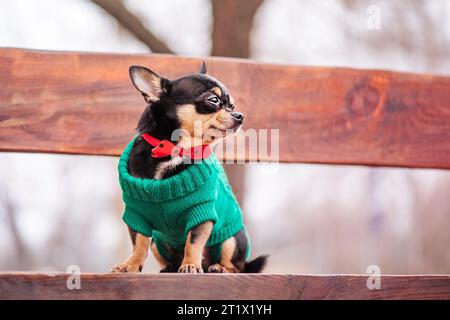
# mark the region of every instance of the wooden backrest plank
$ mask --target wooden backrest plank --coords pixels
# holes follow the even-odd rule
[[[261,64],[243,60],[220,58],[207,58],[209,73],[222,81],[235,98],[237,107],[246,114],[245,129],[279,129],[280,162],[298,162],[444,168],[450,168],[450,77],[340,68],[325,68]],[[165,55],[134,55],[32,51],[20,49],[0,49],[0,151],[67,153],[97,155],[118,155],[133,135],[138,118],[146,105],[132,86],[128,77],[128,66],[135,64],[145,65],[171,78],[195,72],[200,64],[200,59]]]

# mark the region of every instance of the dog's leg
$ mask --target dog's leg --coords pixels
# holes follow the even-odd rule
[[[178,272],[183,273],[203,273],[202,264],[203,252],[207,241],[211,233],[213,226],[213,221],[208,221],[195,227],[189,231],[185,246],[184,258]]]
[[[208,269],[208,273],[235,273],[240,271],[235,267],[232,261],[233,256],[235,252],[236,246],[236,241],[233,236],[222,243],[221,258],[220,263],[212,264]]]
[[[160,266],[161,270],[164,270],[168,265],[169,264],[160,253],[155,243],[152,238],[150,248],[156,260]]]
[[[123,263],[113,266],[111,272],[120,273],[124,273],[128,272],[132,273],[141,272],[145,261],[148,255],[149,245],[149,238],[129,228],[130,235],[133,246],[133,250],[131,256],[126,260]]]
[[[240,272],[244,269],[247,241],[247,239],[243,230],[242,230],[234,236],[226,240],[222,243],[221,256],[220,263],[212,264],[208,269],[208,273],[236,273]]]
[[[161,254],[154,240],[152,239],[150,247],[153,254],[156,260],[160,266],[160,273],[173,272],[177,272],[178,268],[181,263],[182,257],[182,253],[180,253],[176,252],[171,249],[172,248],[166,247],[166,251],[167,253],[170,257],[170,261],[167,261]]]

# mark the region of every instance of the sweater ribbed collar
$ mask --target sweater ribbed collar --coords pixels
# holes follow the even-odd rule
[[[178,174],[169,178],[160,180],[150,179],[145,179],[134,177],[128,172],[128,163],[133,145],[138,136],[135,136],[131,142],[125,148],[120,158],[118,167],[120,184],[124,194],[135,199],[154,202],[159,202],[173,199],[181,197],[191,193],[197,190],[202,186],[210,179],[216,179],[220,165],[213,152],[209,158],[193,164]]]

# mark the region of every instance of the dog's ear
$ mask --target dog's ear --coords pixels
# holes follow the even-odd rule
[[[129,72],[131,80],[136,89],[141,92],[144,98],[147,103],[152,103],[160,100],[161,95],[168,92],[170,88],[170,82],[169,80],[158,75],[158,74],[147,68],[142,66],[132,66],[129,68]]]
[[[197,72],[201,74],[206,74],[207,72],[206,64],[204,60],[201,65],[200,70]]]

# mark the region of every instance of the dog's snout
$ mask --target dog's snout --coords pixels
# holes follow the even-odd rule
[[[231,114],[233,118],[237,121],[241,123],[243,122],[244,116],[242,113],[238,112],[232,112]]]

